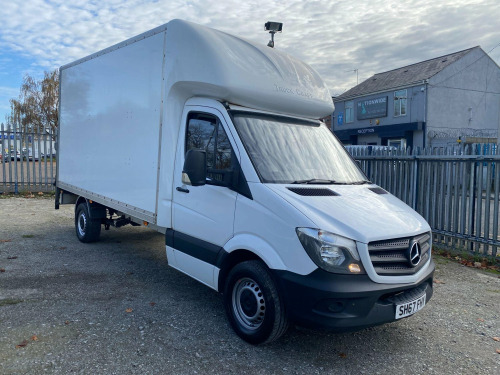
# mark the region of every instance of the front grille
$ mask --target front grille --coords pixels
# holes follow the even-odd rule
[[[368,244],[368,249],[370,258],[375,271],[379,275],[391,275],[395,276],[410,275],[414,274],[419,271],[428,260],[430,256],[431,242],[431,236],[429,232],[417,236],[372,242]],[[416,266],[413,266],[410,259],[410,249],[416,242],[420,247],[420,260]],[[412,261],[416,264],[416,257]],[[412,255],[415,256],[415,248]]]

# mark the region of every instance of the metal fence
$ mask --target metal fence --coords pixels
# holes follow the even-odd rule
[[[348,146],[347,149],[360,164],[369,179],[399,198],[420,213],[429,223],[434,234],[435,243],[488,256],[500,256],[497,250],[500,244],[498,215],[499,211],[499,194],[500,182],[498,144],[473,144],[449,147],[401,150],[392,147]]]
[[[18,129],[6,128],[2,125],[0,129],[0,192],[10,192],[14,193],[31,192],[45,192],[55,190],[53,185],[56,171],[55,144],[55,135],[50,129],[44,130],[36,129],[23,131]]]
[[[401,150],[393,147],[347,146],[348,151],[359,161],[368,178],[402,200],[422,215],[430,224],[434,234],[434,241],[450,247],[459,248],[488,256],[500,256],[498,249],[500,245],[498,213],[499,215],[500,159],[498,144],[473,144],[449,147]],[[50,130],[34,130],[22,131],[2,127],[0,129],[0,192],[20,193],[25,192],[53,191],[56,168],[55,149],[55,134]]]

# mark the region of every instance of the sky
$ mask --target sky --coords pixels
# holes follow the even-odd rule
[[[9,99],[18,97],[23,78],[27,73],[40,79],[45,71],[51,70],[177,18],[183,19],[211,27],[266,45],[270,37],[264,30],[264,22],[269,21],[283,22],[283,32],[275,36],[275,47],[305,61],[320,73],[333,95],[338,95],[356,85],[356,68],[360,82],[374,74],[479,45],[500,65],[500,6],[497,0],[295,0],[286,1],[278,0],[190,0],[30,0],[16,1],[0,0],[0,122],[5,122],[5,115],[10,112]]]

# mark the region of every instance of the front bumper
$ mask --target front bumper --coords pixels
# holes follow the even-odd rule
[[[285,301],[286,310],[291,321],[302,326],[334,331],[351,331],[394,321],[396,305],[409,301],[425,293],[427,302],[431,299],[433,292],[433,275],[435,268],[432,259],[426,271],[418,281],[408,284],[381,284],[373,282],[367,275],[344,275],[331,273],[318,269],[308,275],[303,276],[288,271],[274,270],[274,274]]]

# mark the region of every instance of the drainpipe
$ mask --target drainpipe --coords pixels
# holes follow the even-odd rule
[[[428,96],[428,79],[424,79],[426,80],[423,80],[424,88],[424,111],[423,126],[422,131],[423,129],[423,148],[427,147],[426,146],[427,132],[427,118],[428,102],[427,104]]]

